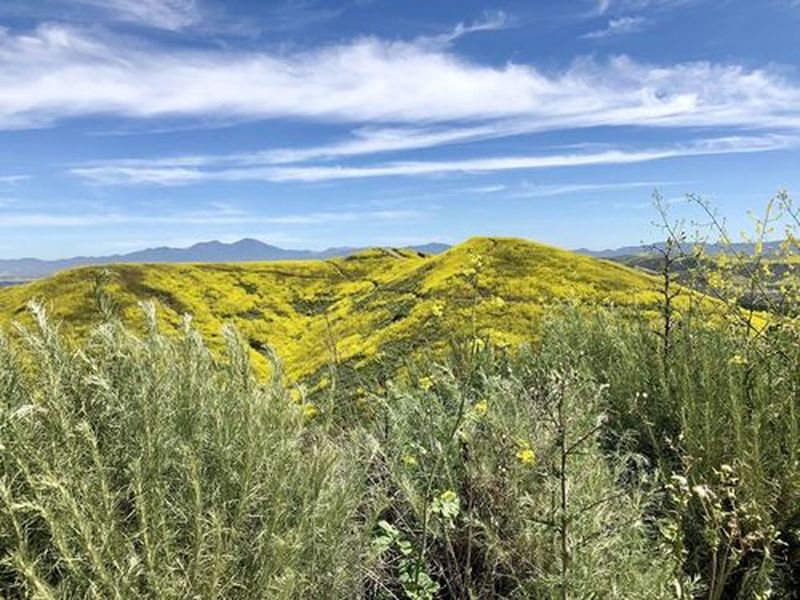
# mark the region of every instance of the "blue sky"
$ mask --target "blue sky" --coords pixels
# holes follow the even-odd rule
[[[650,196],[658,188],[678,217],[694,215],[679,198],[692,191],[712,199],[736,231],[779,189],[797,190],[800,179],[800,2],[793,0],[565,0],[475,2],[467,0],[277,0],[4,0],[0,8],[0,257],[52,257],[122,252],[155,245],[187,245],[200,240],[254,237],[285,247],[321,248],[344,245],[401,245],[433,241],[456,242],[473,235],[514,235],[567,247],[614,247],[656,238]]]

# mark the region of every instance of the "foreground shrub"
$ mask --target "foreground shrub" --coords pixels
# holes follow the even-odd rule
[[[228,349],[221,361],[214,361],[200,338],[187,324],[182,337],[165,338],[152,327],[146,339],[137,339],[113,321],[97,328],[84,348],[72,350],[37,308],[37,328],[0,343],[0,595],[6,598],[339,598],[358,596],[359,568],[364,548],[357,511],[364,496],[365,480],[353,453],[308,427],[301,408],[290,402],[280,384],[256,385],[247,361],[247,353],[233,332],[227,331]]]
[[[512,361],[480,343],[468,346],[458,358],[419,375],[417,386],[392,386],[383,402],[377,434],[383,454],[381,481],[387,495],[377,538],[383,572],[378,572],[379,582],[395,582],[395,592],[413,598],[667,598],[673,596],[674,567],[659,542],[647,510],[654,498],[650,484],[630,478],[631,465],[643,459],[623,450],[613,456],[604,453],[599,439],[606,426],[605,389],[554,356],[542,352]]]

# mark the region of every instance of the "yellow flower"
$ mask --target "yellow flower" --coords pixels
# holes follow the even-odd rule
[[[519,450],[516,454],[517,459],[524,465],[530,465],[534,463],[536,458],[535,453],[531,448],[527,448]]]
[[[435,302],[437,303],[434,303],[431,309],[431,313],[436,317],[442,317],[444,313],[444,307],[443,303],[439,302]]]
[[[402,457],[403,464],[404,463],[407,467],[412,467],[417,466],[418,462],[415,456],[411,454],[407,454]]]
[[[297,404],[301,403],[303,399],[303,395],[300,389],[296,388],[292,388],[289,393],[290,399],[293,403]]]
[[[505,308],[506,304],[506,303],[504,299],[498,296],[494,298],[493,297],[492,303],[491,301],[493,307],[499,309]]]
[[[536,459],[536,455],[529,441],[525,440],[518,440],[517,443],[519,449],[516,454],[516,458],[524,465],[532,465]]]
[[[742,356],[738,354],[735,355],[728,360],[729,364],[738,365],[743,365],[747,364],[747,359]]]
[[[424,390],[429,390],[433,387],[433,383],[434,383],[431,377],[427,376],[426,376],[419,379],[419,383],[420,387]]]
[[[439,497],[442,502],[446,502],[450,503],[454,502],[458,499],[458,495],[454,491],[450,490],[445,490]]]
[[[487,414],[489,408],[487,400],[482,400],[474,405],[473,409],[475,414],[479,416],[483,416]]]
[[[319,415],[319,410],[314,404],[310,403],[305,403],[302,408],[302,413],[304,418],[308,420],[312,420]]]

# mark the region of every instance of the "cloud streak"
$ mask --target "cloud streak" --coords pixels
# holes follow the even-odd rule
[[[642,11],[650,9],[655,10],[667,10],[698,2],[702,0],[596,0],[594,15],[603,15],[609,13],[631,12],[636,11]]]
[[[642,31],[648,26],[648,20],[643,17],[627,16],[614,19],[610,19],[604,28],[587,33],[583,37],[587,39],[602,39]]]
[[[0,30],[0,128],[44,127],[68,118],[103,114],[132,119],[178,118],[289,119],[374,126],[495,125],[499,121],[535,122],[539,129],[563,129],[598,125],[781,127],[800,127],[800,87],[773,71],[701,62],[658,67],[619,57],[607,61],[579,60],[562,72],[546,73],[531,65],[510,63],[498,66],[475,63],[424,41],[390,41],[369,37],[307,51],[284,53],[159,48],[110,37],[98,37],[65,26],[43,25],[31,33],[19,34]]]
[[[87,6],[100,11],[113,20],[132,23],[165,30],[177,31],[196,24],[202,20],[197,0],[73,0],[74,4]]]
[[[343,223],[372,222],[410,220],[420,218],[424,213],[414,210],[346,211],[327,211],[269,216],[234,210],[222,210],[218,211],[195,211],[161,215],[139,215],[120,213],[96,213],[74,214],[21,212],[0,214],[0,229],[12,228],[75,228],[141,224],[144,225],[173,224],[222,226],[229,225],[259,225],[304,226]]]
[[[679,145],[635,150],[610,149],[601,151],[564,154],[488,157],[445,161],[415,161],[382,163],[362,166],[320,165],[292,165],[273,167],[233,168],[212,170],[187,167],[144,167],[107,165],[78,167],[71,170],[72,174],[92,183],[102,185],[184,185],[215,181],[228,182],[259,181],[279,183],[284,182],[313,182],[401,176],[423,176],[589,166],[630,164],[674,158],[721,154],[760,152],[789,148],[798,144],[798,138],[789,136],[768,135],[703,139]]]
[[[0,184],[17,184],[21,182],[26,181],[30,179],[30,175],[24,174],[15,174],[13,175],[0,175]]]
[[[677,185],[682,182],[668,181],[632,181],[630,182],[596,183],[551,185],[537,185],[523,184],[522,189],[510,195],[511,197],[524,198],[531,198],[548,197],[590,192],[603,192],[619,190],[641,189],[646,188],[655,189],[659,187]]]

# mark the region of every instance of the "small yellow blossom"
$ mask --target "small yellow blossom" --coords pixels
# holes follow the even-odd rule
[[[310,403],[305,403],[302,408],[302,413],[304,418],[308,420],[312,420],[319,415],[319,410],[314,404]]]
[[[535,453],[532,449],[528,448],[519,450],[516,455],[517,459],[524,465],[530,465],[534,463],[536,458]]]
[[[407,467],[412,467],[417,466],[418,462],[416,457],[411,454],[407,454],[402,457],[403,464],[404,463]]]
[[[487,414],[489,408],[487,400],[482,400],[474,405],[473,409],[475,414],[479,416],[483,416]]]
[[[529,441],[525,440],[518,440],[517,443],[519,449],[516,454],[516,458],[524,465],[532,465],[536,459],[536,455]]]
[[[747,364],[747,359],[742,356],[738,354],[736,354],[729,359],[729,364],[736,365],[743,365]]]
[[[497,309],[501,309],[505,307],[506,303],[504,299],[498,296],[492,299],[491,303],[492,307],[496,308]]]
[[[439,497],[441,501],[450,503],[454,502],[458,499],[458,495],[454,491],[450,490],[445,490]]]
[[[428,376],[425,376],[419,379],[419,384],[422,390],[430,390],[433,386],[433,382],[432,378]]]
[[[436,317],[442,317],[444,313],[444,307],[443,303],[439,302],[435,302],[437,303],[434,303],[431,309],[431,313]]]

